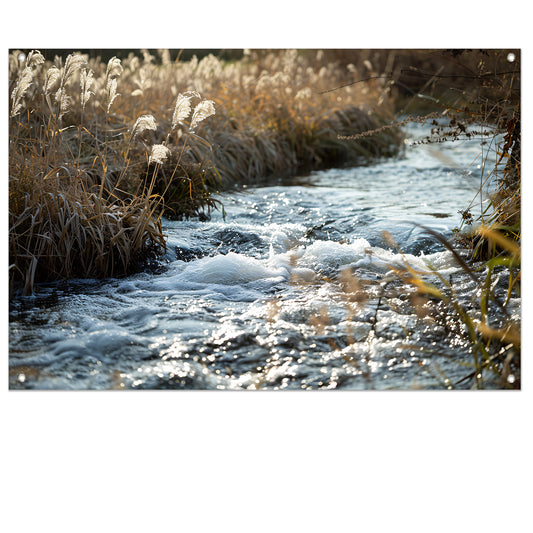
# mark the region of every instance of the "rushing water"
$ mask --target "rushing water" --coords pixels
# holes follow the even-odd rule
[[[60,282],[41,286],[36,296],[15,298],[10,307],[10,387],[46,389],[143,389],[164,388],[199,389],[377,389],[442,388],[456,383],[472,370],[462,364],[471,360],[468,344],[431,318],[416,316],[402,287],[386,293],[391,268],[406,261],[419,270],[428,270],[428,262],[445,276],[456,275],[457,290],[470,291],[450,253],[412,222],[430,227],[448,237],[461,220],[458,210],[466,208],[478,190],[482,174],[479,141],[471,140],[439,145],[407,145],[404,156],[368,166],[316,172],[289,182],[220,195],[228,216],[215,212],[210,221],[165,222],[169,250],[158,269],[121,279]],[[352,290],[346,268],[362,282],[365,291]],[[413,125],[406,130],[410,138],[428,131]],[[402,254],[383,236],[389,232]]]

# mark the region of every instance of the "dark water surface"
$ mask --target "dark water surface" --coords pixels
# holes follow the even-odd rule
[[[405,290],[394,284],[391,268],[407,262],[417,270],[428,270],[428,264],[454,280],[457,293],[471,296],[473,285],[463,277],[449,252],[412,222],[432,228],[448,237],[461,220],[458,210],[466,208],[477,193],[482,179],[480,142],[473,140],[440,145],[406,145],[405,156],[362,167],[316,172],[288,183],[221,194],[227,214],[225,221],[217,211],[210,221],[165,222],[169,251],[158,270],[106,281],[71,281],[42,286],[36,296],[15,299],[10,308],[10,387],[45,389],[143,389],[164,388],[199,389],[375,389],[448,388],[472,371],[465,363],[471,360],[468,344],[439,321],[414,314]],[[347,269],[364,282],[364,302],[350,291]],[[412,125],[406,131],[411,138],[428,132]],[[387,231],[401,249],[401,253],[383,236]]]

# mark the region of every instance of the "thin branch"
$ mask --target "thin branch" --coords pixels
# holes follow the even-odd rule
[[[323,94],[331,92],[359,83],[375,79],[392,79],[392,73],[388,74],[379,76],[373,76],[354,81],[334,88],[321,91],[317,94]]]

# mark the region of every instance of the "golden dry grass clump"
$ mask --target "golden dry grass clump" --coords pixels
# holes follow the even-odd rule
[[[156,57],[146,51],[107,61],[77,53],[51,58],[38,51],[12,51],[9,57],[10,94],[9,159],[10,280],[25,285],[25,292],[32,292],[35,281],[59,278],[115,276],[130,272],[137,264],[166,247],[160,221],[162,214],[172,217],[207,216],[218,204],[211,194],[221,187],[230,187],[238,183],[255,183],[270,176],[285,176],[310,169],[356,162],[361,158],[393,154],[398,145],[398,135],[391,129],[375,137],[351,141],[341,137],[377,127],[392,116],[387,103],[387,85],[378,83],[349,85],[339,92],[329,90],[357,77],[356,67],[345,68],[325,60],[322,52],[247,52],[239,62],[224,62],[212,55],[188,61],[172,60],[170,52],[161,50]]]
[[[216,165],[225,183],[255,181],[270,176],[286,176],[314,169],[358,163],[362,158],[394,154],[398,147],[398,134],[392,131],[354,142],[341,137],[376,128],[393,117],[391,107],[387,107],[387,85],[383,83],[349,85],[338,91],[331,90],[359,77],[356,67],[342,68],[335,62],[326,62],[322,51],[307,51],[300,53],[289,50],[269,53],[258,51],[246,52],[242,62],[221,67],[217,59],[210,55],[199,62],[197,70],[208,74],[200,88],[211,95],[215,94],[220,112],[210,126],[210,135],[205,136],[215,148]]]

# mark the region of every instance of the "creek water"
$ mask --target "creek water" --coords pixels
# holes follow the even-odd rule
[[[366,166],[322,171],[265,187],[247,187],[218,196],[225,206],[226,217],[215,211],[209,221],[164,221],[169,250],[155,269],[116,280],[73,280],[41,285],[32,297],[15,296],[10,305],[10,388],[51,389],[380,389],[445,388],[459,383],[473,369],[464,365],[473,359],[464,335],[431,316],[415,314],[406,288],[394,281],[390,270],[407,262],[418,270],[438,269],[443,276],[453,277],[457,293],[471,294],[473,284],[461,273],[450,252],[413,222],[426,226],[449,238],[462,219],[458,209],[465,209],[477,194],[482,178],[482,147],[476,139],[433,145],[412,143],[428,133],[428,127],[413,125],[405,128],[406,144],[403,155]],[[388,232],[401,251],[382,232]],[[458,387],[472,385],[467,379]]]

